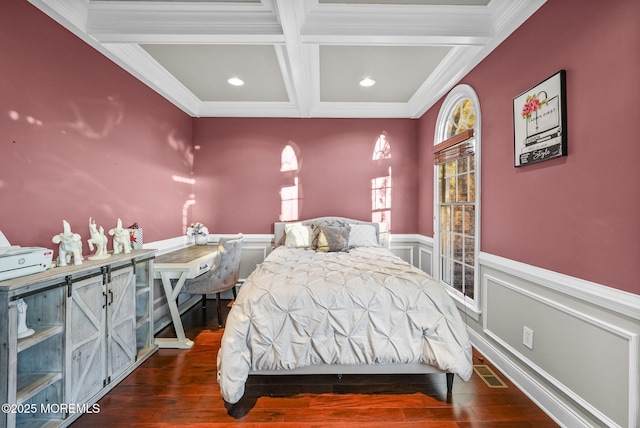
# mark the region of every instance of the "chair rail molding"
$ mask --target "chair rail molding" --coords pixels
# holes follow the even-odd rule
[[[640,320],[640,295],[627,292],[585,280],[498,256],[482,252],[479,255],[480,265],[490,267],[541,286],[548,288],[627,316]]]

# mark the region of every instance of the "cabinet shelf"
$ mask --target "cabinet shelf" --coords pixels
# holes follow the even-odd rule
[[[50,338],[62,333],[63,331],[63,327],[59,325],[57,326],[38,327],[34,328],[35,333],[28,337],[20,339],[18,339],[17,352],[19,353]]]
[[[16,401],[20,404],[27,401],[37,394],[56,382],[60,381],[62,378],[62,373],[37,373],[21,374],[18,376],[18,380]]]

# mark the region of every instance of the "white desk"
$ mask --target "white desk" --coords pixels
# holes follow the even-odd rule
[[[176,333],[177,338],[156,338],[155,343],[161,348],[170,348],[189,349],[193,346],[193,342],[185,336],[177,304],[177,298],[186,280],[196,277],[211,269],[217,255],[217,246],[209,245],[195,245],[164,254],[156,258],[154,264],[154,274],[156,278],[161,278],[163,287]],[[175,286],[171,285],[171,279],[177,279]]]

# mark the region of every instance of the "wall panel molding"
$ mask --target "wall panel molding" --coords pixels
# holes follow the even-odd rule
[[[433,276],[433,253],[432,248],[426,249],[424,247],[420,246],[418,250],[419,252],[418,264],[418,268],[427,273],[428,275]]]
[[[537,405],[542,409],[555,421],[561,426],[570,427],[591,428],[593,425],[579,414],[568,407],[550,390],[533,377],[528,374],[515,364],[512,358],[481,335],[473,330],[469,330],[469,334],[472,345],[476,349],[495,366],[499,368],[504,375]]]
[[[405,261],[415,266],[414,251],[414,247],[410,245],[393,245],[393,243],[390,247],[390,251],[394,253],[397,256],[401,258]]]
[[[616,427],[635,426],[638,415],[638,391],[640,387],[638,381],[638,367],[640,360],[638,353],[638,335],[614,324],[589,314],[585,313],[514,284],[485,273],[482,278],[482,284],[484,300],[483,305],[483,331],[489,337],[569,397],[607,426]],[[574,331],[579,336],[585,332],[600,333],[604,332],[622,339],[626,348],[618,350],[612,345],[605,350],[609,358],[615,357],[616,351],[622,359],[628,358],[628,363],[626,375],[628,379],[627,392],[628,420],[623,424],[616,423],[610,416],[599,410],[598,406],[582,396],[569,385],[543,368],[522,352],[498,332],[492,330],[491,321],[493,312],[490,308],[491,296],[490,287],[502,287],[554,310],[565,316],[571,317],[583,324],[581,331]],[[601,373],[606,373],[608,367],[601,367],[599,355],[589,355],[585,354],[583,359],[575,363],[589,367],[589,359],[593,359],[594,370],[587,370],[584,374],[585,379],[599,369]],[[582,342],[590,342],[599,336],[586,334]],[[543,354],[551,354],[554,350],[542,350]],[[599,384],[602,388],[608,380],[604,379]],[[562,329],[557,327],[558,335],[562,334]]]

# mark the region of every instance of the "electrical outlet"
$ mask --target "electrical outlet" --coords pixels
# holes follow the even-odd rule
[[[533,337],[534,333],[533,330],[526,326],[524,326],[523,329],[523,344],[527,347],[532,350],[533,348]]]

